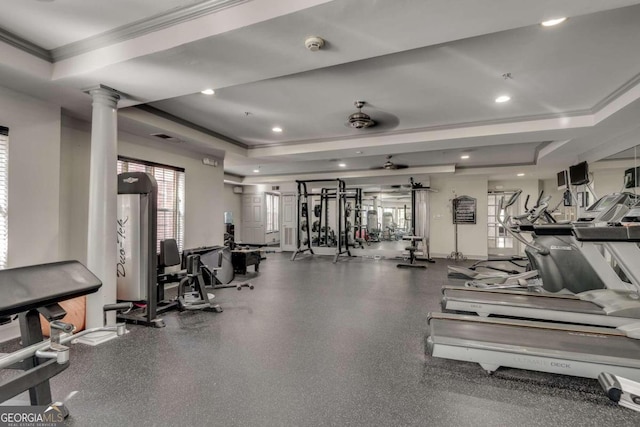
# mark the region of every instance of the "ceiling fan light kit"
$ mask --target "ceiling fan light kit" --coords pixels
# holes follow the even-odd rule
[[[376,124],[370,117],[370,116],[362,112],[361,110],[365,103],[364,101],[355,101],[354,104],[358,110],[358,112],[351,114],[348,118],[348,125],[353,128],[358,129],[362,129],[370,127]]]

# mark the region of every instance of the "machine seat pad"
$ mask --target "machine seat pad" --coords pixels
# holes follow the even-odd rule
[[[640,242],[640,230],[635,227],[624,227],[620,226],[614,227],[608,226],[610,227],[576,227],[574,231],[577,240],[582,241],[601,241],[605,242],[609,241],[630,242]]]
[[[0,317],[9,316],[80,296],[96,292],[102,285],[101,281],[83,265],[77,261],[63,261],[59,262],[2,270],[0,274]]]
[[[415,246],[409,246],[404,248],[406,249],[404,250],[411,251],[416,251],[417,249],[417,247]]]

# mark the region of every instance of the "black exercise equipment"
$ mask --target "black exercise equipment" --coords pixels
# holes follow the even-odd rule
[[[188,310],[210,310],[218,313],[223,311],[221,307],[217,304],[211,303],[214,296],[207,293],[201,269],[200,255],[189,255],[187,259],[187,275],[180,281],[178,289],[178,306],[181,311]],[[222,257],[222,251],[218,254]]]
[[[310,245],[315,244],[319,246],[336,247],[336,253],[334,257],[334,263],[341,256],[351,256],[350,248],[356,241],[362,248],[362,243],[355,238],[361,224],[360,211],[362,203],[362,192],[360,188],[348,190],[344,181],[340,179],[334,180],[316,180],[296,181],[298,190],[297,199],[297,247],[291,258],[292,262],[298,254],[308,252],[313,255],[315,253]],[[337,233],[332,230],[328,223],[329,211],[329,203],[332,199],[336,200],[337,210]],[[309,192],[307,183],[336,182],[336,188],[321,188],[319,192]],[[313,207],[314,217],[318,218],[310,227],[308,221],[308,208],[314,196],[320,196],[320,204]],[[351,213],[355,213],[355,226],[351,227],[350,217]],[[354,200],[355,209],[347,200]],[[311,232],[315,233],[313,238]]]
[[[157,182],[151,174],[140,172],[127,172],[118,175],[118,246],[119,252],[117,292],[117,300],[135,302],[138,307],[129,313],[119,315],[119,320],[147,326],[164,327],[166,323],[157,315],[163,312],[176,307],[175,302],[163,300],[162,288],[165,284],[158,285],[157,270],[158,259],[156,253],[157,219]]]
[[[18,314],[20,326],[22,349],[0,357],[0,369],[16,369],[24,371],[19,375],[11,377],[0,383],[0,402],[4,402],[28,390],[31,405],[44,406],[53,404],[49,380],[56,375],[69,367],[69,348],[64,345],[86,334],[102,331],[116,332],[119,337],[127,333],[123,324],[93,328],[74,334],[74,326],[61,320],[67,314],[59,303],[66,300],[96,292],[102,285],[99,279],[78,261],[65,261],[0,271],[0,293],[4,296],[0,302],[0,318],[8,318]],[[105,312],[131,309],[131,303],[106,305],[103,309]],[[49,340],[44,340],[40,314],[50,324],[51,337]],[[59,414],[66,417],[69,411],[61,404],[55,404]]]
[[[424,269],[428,268],[424,265],[416,263],[417,258],[415,253],[418,249],[413,242],[410,246],[404,248],[409,252],[409,263],[401,263],[397,264],[398,269],[399,268],[415,268]]]
[[[235,269],[232,254],[237,250],[232,251],[230,248],[221,246],[210,246],[183,250],[182,258],[182,269],[189,269],[189,258],[197,254],[199,262],[197,264],[198,271],[202,274],[205,286],[211,289],[235,288],[239,290],[243,287],[254,288],[252,284],[248,282],[232,282],[235,278]],[[191,268],[194,272],[197,270]]]

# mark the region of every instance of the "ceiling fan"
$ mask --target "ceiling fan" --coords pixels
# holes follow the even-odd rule
[[[355,101],[354,104],[358,111],[349,115],[345,124],[345,126],[355,129],[362,130],[375,127],[377,131],[391,130],[398,126],[399,120],[396,116],[385,112],[378,109],[374,106],[364,101]],[[370,116],[361,110],[366,105],[369,110],[374,110],[375,120]]]
[[[386,159],[386,162],[382,165],[382,169],[389,170],[405,169],[409,166],[405,164],[399,164],[395,163],[391,160],[393,156],[392,155],[388,155]]]
[[[372,120],[370,116],[366,114],[361,111],[365,103],[364,101],[355,101],[354,104],[359,111],[354,113],[348,117],[347,124],[349,126],[356,129],[362,129],[374,126],[376,125],[376,121]]]

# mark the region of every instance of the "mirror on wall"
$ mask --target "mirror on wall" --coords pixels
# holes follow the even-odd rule
[[[409,185],[367,185],[365,186],[348,186],[345,213],[347,220],[349,246],[367,250],[402,251],[407,242],[402,243],[402,236],[411,233],[411,193]],[[312,190],[310,213],[311,247],[336,247],[338,242],[338,211],[333,187],[326,188],[318,187]]]
[[[591,180],[590,186],[593,191],[593,199],[589,202],[594,202],[598,198],[612,193],[627,192],[637,194],[640,186],[640,144],[639,144],[602,159],[596,162],[591,163],[589,172]]]

